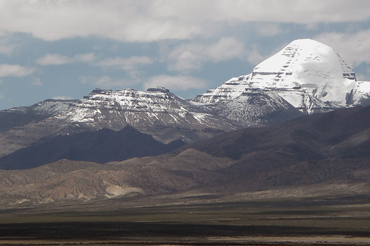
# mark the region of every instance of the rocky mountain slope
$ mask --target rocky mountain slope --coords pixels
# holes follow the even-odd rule
[[[129,196],[160,194],[164,195],[185,192],[188,196],[200,194],[232,194],[245,192],[275,190],[281,195],[285,189],[294,194],[310,190],[325,195],[348,194],[369,194],[370,181],[370,155],[368,151],[370,143],[370,106],[336,110],[331,112],[305,116],[273,126],[258,128],[248,128],[234,131],[182,147],[174,152],[154,157],[135,158],[120,162],[113,162],[102,165],[94,163],[62,160],[32,169],[22,170],[0,170],[0,199],[3,206],[12,206],[18,204],[35,204],[49,202],[80,202]]]
[[[102,200],[127,196],[138,196],[158,194],[167,194],[201,185],[217,178],[212,172],[212,170],[229,165],[231,160],[224,158],[219,158],[194,150],[189,149],[176,156],[145,157],[141,159],[136,158],[123,162],[115,162],[103,165],[89,162],[62,160],[32,169],[22,170],[0,170],[0,206],[28,205],[55,202],[84,202],[92,200]],[[207,159],[206,163],[202,164],[198,161]]]
[[[52,138],[47,138],[39,140],[28,147],[23,148],[1,158],[0,159],[0,169],[27,169],[36,167],[64,159],[80,161],[89,161],[99,163],[105,163],[115,161],[120,161],[136,157],[153,156],[163,154],[174,150],[184,145],[184,141],[177,140],[168,144],[164,144],[156,140],[150,135],[142,133],[130,126],[126,126],[121,130],[117,132],[106,128],[96,131],[87,131],[71,135],[56,136]]]
[[[303,185],[330,182],[346,183],[356,182],[367,184],[370,167],[370,155],[368,151],[370,144],[370,105],[364,108],[360,107],[348,109],[340,109],[323,114],[316,114],[295,119],[275,126],[255,129],[250,128],[239,130],[207,140],[200,141],[188,146],[218,157],[227,157],[235,160],[232,167],[218,171],[229,174],[233,181],[228,183],[228,189],[233,191],[249,189],[267,189],[275,187],[288,186],[296,187]],[[207,188],[214,189],[225,189],[216,184],[212,184]]]
[[[210,137],[220,133],[241,127],[231,121],[212,113],[204,106],[194,106],[163,88],[152,88],[145,92],[130,89],[117,91],[96,89],[82,99],[78,100],[47,100],[28,107],[15,108],[0,112],[0,136],[0,156],[4,156],[27,146],[41,138],[59,135],[64,135],[107,128],[117,131],[128,125],[145,133],[153,135],[157,140],[167,143],[179,139],[190,142]]]

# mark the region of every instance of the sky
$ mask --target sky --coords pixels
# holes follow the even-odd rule
[[[127,88],[145,90],[150,87],[162,86],[179,96],[188,99],[220,85],[232,77],[249,74],[256,65],[277,52],[295,39],[310,38],[331,46],[352,68],[356,73],[358,80],[370,80],[370,1],[364,0],[164,0],[0,0],[0,110],[21,106],[29,106],[45,99],[78,99],[89,93],[95,88],[118,90]]]

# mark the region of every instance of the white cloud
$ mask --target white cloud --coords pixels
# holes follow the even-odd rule
[[[285,32],[281,27],[279,23],[263,23],[261,24],[257,24],[256,26],[257,32],[263,36],[268,37],[275,36],[277,35]]]
[[[226,38],[221,38],[218,43],[210,44],[190,43],[181,45],[172,50],[168,55],[167,59],[169,60],[169,70],[186,71],[193,70],[201,68],[202,64],[207,61],[217,62],[231,59],[236,58],[243,58],[245,55],[245,48],[243,43],[236,39],[231,37]]]
[[[93,85],[97,87],[106,88],[115,87],[119,87],[123,89],[137,84],[139,82],[134,80],[120,79],[115,79],[108,76],[103,76],[99,77],[93,76],[79,76],[79,81],[84,84],[89,84]]]
[[[81,62],[90,63],[94,61],[95,61],[96,58],[94,54],[92,53],[88,53],[84,54],[81,54],[75,55],[72,59],[73,62]]]
[[[6,77],[10,76],[15,77],[23,77],[31,74],[34,73],[35,69],[18,65],[0,64],[0,77]]]
[[[297,23],[311,25],[315,23],[337,23],[367,20],[370,16],[370,6],[367,0],[287,0],[283,1],[261,0],[251,0],[247,1],[239,0],[186,0],[128,0],[124,1],[114,0],[57,0],[53,1],[45,0],[34,1],[12,0],[0,0],[0,33],[15,32],[31,33],[35,37],[50,41],[76,37],[96,36],[132,42],[137,41],[155,41],[167,39],[189,39],[197,35],[206,35],[218,30],[219,25],[230,25],[257,21],[287,23]]]
[[[184,39],[188,38],[195,33],[201,33],[200,28],[195,25],[189,25],[185,23],[180,24],[179,20],[158,15],[158,8],[164,7],[162,1],[151,1],[145,0],[141,1],[127,0],[129,1],[107,0],[96,1],[92,0],[60,0],[52,1],[42,0],[34,2],[28,2],[20,0],[9,1],[3,0],[0,3],[0,31],[18,32],[31,33],[35,37],[50,41],[59,40],[64,38],[96,36],[115,39],[123,41],[150,41],[168,39]],[[1,24],[4,20],[7,24]]]
[[[269,57],[262,54],[257,46],[253,46],[246,51],[246,55],[248,62],[254,65],[256,65],[263,61],[264,60]]]
[[[334,33],[336,32],[322,34],[315,37],[314,39],[323,43],[333,48],[337,52],[341,55],[341,56],[347,63],[353,67],[358,65],[364,62],[370,63],[370,43],[367,41],[370,40],[370,29],[365,30],[355,33]]]
[[[205,53],[208,57],[214,61],[220,61],[227,60],[235,58],[242,58],[244,55],[244,44],[238,40],[234,38],[221,38],[218,43],[211,45],[207,46],[205,50]]]
[[[36,62],[37,63],[41,65],[60,65],[70,63],[70,58],[66,57],[68,56],[64,56],[57,54],[48,54],[38,59]]]
[[[86,54],[79,54],[72,57],[69,57],[58,54],[48,54],[36,60],[36,63],[42,65],[61,65],[70,63],[81,62],[91,63],[92,62],[96,59],[94,54],[92,53],[88,53]]]
[[[173,76],[163,75],[159,75],[149,79],[144,85],[144,89],[150,88],[153,87],[158,87],[158,86],[167,88],[171,90],[180,90],[199,89],[206,88],[208,82],[204,80],[188,76]]]
[[[99,66],[105,68],[112,68],[121,69],[125,71],[130,72],[132,76],[133,75],[137,74],[137,71],[138,67],[146,65],[151,64],[153,63],[152,59],[146,56],[132,56],[134,57],[124,58],[121,57],[109,58],[95,63],[95,66]]]
[[[191,43],[193,44],[189,44],[181,45],[173,50],[168,54],[168,58],[169,62],[168,68],[171,70],[183,71],[187,71],[197,69],[199,69],[204,61],[209,59],[209,57],[205,57],[201,55],[201,53],[207,45],[203,44],[199,44]]]
[[[40,78],[35,78],[32,83],[33,85],[40,86],[44,84],[42,83]]]
[[[6,34],[2,34],[0,30],[0,54],[5,54],[3,55],[11,56],[16,48],[18,47],[18,44],[17,46],[12,38],[12,35],[8,33]]]
[[[0,54],[4,54],[8,56],[10,56],[15,48],[16,47],[15,45],[5,44],[0,44]]]
[[[70,100],[74,98],[67,96],[55,96],[57,97],[53,97],[53,99],[58,100]]]
[[[298,23],[305,24],[322,22],[326,23],[360,21],[367,20],[370,16],[370,7],[366,0],[355,0],[351,1],[345,0],[328,0],[324,1],[316,0],[288,0],[282,1],[260,0],[230,0],[226,1],[220,0],[207,0],[199,1],[195,0],[185,1],[177,1],[169,0],[167,1],[162,1],[162,8],[157,9],[161,16],[169,16],[173,17],[178,16],[182,19],[201,21],[238,22],[267,21],[285,23]]]
[[[121,69],[128,72],[133,76],[138,73],[138,68],[145,65],[152,64],[153,60],[146,56],[135,56],[127,58],[117,57],[109,58],[99,61],[95,60],[97,59],[93,53],[88,53],[86,54],[78,54],[72,57],[70,57],[58,54],[48,54],[36,60],[36,63],[42,65],[60,65],[79,62],[87,63],[93,66],[97,66],[106,69],[106,68]]]

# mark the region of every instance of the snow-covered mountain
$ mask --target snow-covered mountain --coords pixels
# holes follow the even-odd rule
[[[68,105],[60,105],[57,110],[56,107],[50,108],[50,102],[42,102],[36,105],[35,109],[41,111],[50,111],[53,115],[51,119],[56,121],[61,120],[66,124],[77,123],[79,127],[98,128],[107,127],[113,129],[120,129],[126,125],[130,125],[139,129],[143,129],[157,126],[160,127],[180,127],[197,129],[210,128],[229,128],[231,124],[219,117],[209,114],[202,106],[196,107],[192,106],[185,100],[175,95],[165,88],[150,88],[146,91],[140,91],[131,89],[121,90],[106,90],[96,89],[82,99],[75,101],[69,101]]]
[[[228,93],[232,94],[233,93],[232,89],[229,91],[219,87],[224,93],[220,98],[216,95],[210,98],[212,101],[203,101],[206,97],[199,96],[190,103],[203,106],[207,106],[215,115],[219,115],[237,124],[245,127],[266,125],[285,121],[294,118],[304,115],[299,110],[294,107],[278,94],[276,91],[256,88],[245,88],[237,97],[230,97]],[[223,85],[229,86],[228,82]]]
[[[116,91],[96,89],[86,96],[79,100],[46,100],[29,107],[23,107],[0,111],[0,121],[8,124],[0,124],[0,156],[8,154],[14,151],[27,146],[43,137],[72,134],[87,131],[98,130],[104,128],[120,130],[128,124],[144,133],[151,134],[159,141],[167,143],[177,139],[181,139],[187,142],[192,142],[202,139],[211,137],[217,134],[242,127],[221,116],[216,115],[208,108],[201,105],[195,106],[184,99],[178,97],[165,88],[151,88],[146,91],[141,91],[130,89]]]
[[[279,52],[256,66],[250,74],[232,78],[220,86],[191,100],[182,99],[163,87],[151,88],[146,91],[140,91],[131,89],[119,90],[106,90],[96,89],[82,99],[74,100],[46,100],[31,106],[0,111],[0,156],[5,155],[27,146],[43,137],[71,134],[105,128],[120,130],[128,124],[144,133],[150,134],[158,140],[165,143],[178,139],[190,142],[211,137],[223,132],[250,126],[258,126],[281,122],[306,114],[329,111],[338,108],[370,105],[370,82],[360,82],[356,80],[356,75],[334,50],[326,45],[313,40],[304,39],[294,41]]]
[[[250,74],[233,78],[214,90],[210,90],[194,99],[195,102],[212,105],[224,100],[230,100],[235,101],[247,91],[254,91],[274,92],[281,98],[302,112],[308,114],[328,111],[337,108],[368,104],[370,91],[370,82],[357,82],[355,74],[347,64],[343,60],[331,47],[313,40],[307,39],[301,39],[292,42],[276,54],[257,65]]]

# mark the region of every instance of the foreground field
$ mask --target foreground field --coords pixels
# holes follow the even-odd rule
[[[160,196],[118,199],[74,205],[70,204],[58,205],[45,205],[34,207],[23,207],[0,210],[0,243],[5,244],[58,244],[62,243],[77,244],[124,244],[159,245],[163,244],[218,245],[273,244],[370,244],[370,197],[365,196],[339,197],[292,198],[288,199],[269,198],[261,199],[246,199],[241,196],[233,196],[227,197],[211,194],[199,196]]]

